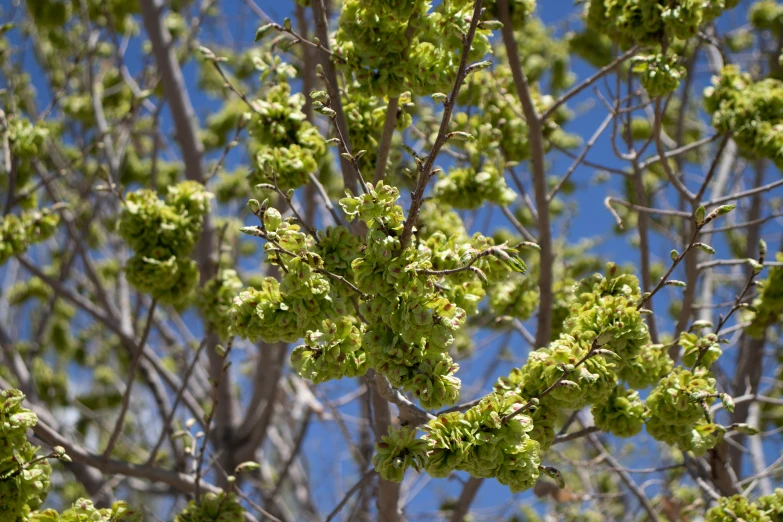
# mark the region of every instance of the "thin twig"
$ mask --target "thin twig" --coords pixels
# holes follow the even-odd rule
[[[124,427],[124,422],[128,409],[137,371],[143,354],[145,345],[150,332],[157,303],[154,299],[149,308],[146,324],[129,369],[129,374],[122,402],[120,413],[103,454],[105,458],[109,458]]]

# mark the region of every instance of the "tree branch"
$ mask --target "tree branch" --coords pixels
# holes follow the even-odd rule
[[[540,265],[539,286],[540,298],[536,342],[537,346],[544,346],[549,342],[552,330],[553,282],[553,273],[554,257],[546,179],[544,142],[542,120],[537,113],[528,81],[521,64],[519,54],[512,27],[508,0],[498,0],[499,21],[503,24],[502,34],[517,94],[520,100],[529,130],[529,136],[535,200],[538,214],[538,243],[540,247]]]

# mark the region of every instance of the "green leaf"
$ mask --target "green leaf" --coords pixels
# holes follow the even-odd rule
[[[271,30],[275,28],[277,24],[271,23],[263,25],[258,28],[255,34],[254,42],[257,42],[267,35]]]

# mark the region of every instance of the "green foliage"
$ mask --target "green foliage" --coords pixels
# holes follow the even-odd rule
[[[752,502],[740,494],[730,497],[723,497],[718,500],[718,505],[708,511],[705,520],[708,522],[731,522],[740,519],[748,521],[763,522],[771,522],[771,519],[759,508],[758,504]]]
[[[316,383],[324,382],[328,380],[360,376],[366,374],[366,353],[361,350],[361,330],[352,324],[351,318],[342,317],[334,321],[324,320],[320,331],[308,331],[305,337],[305,345],[295,348],[291,355],[291,364],[300,376]]]
[[[529,489],[539,476],[540,456],[538,443],[530,438],[528,433],[533,427],[532,419],[526,415],[514,415],[524,402],[515,392],[497,392],[487,396],[477,405],[462,414],[456,412],[443,415],[427,424],[424,439],[428,445],[427,473],[435,477],[445,477],[454,470],[464,470],[477,477],[487,478],[494,477],[515,492]]]
[[[202,316],[214,331],[222,338],[227,338],[230,324],[229,312],[233,304],[233,300],[239,290],[243,287],[242,282],[234,269],[222,269],[213,278],[208,281],[199,289],[197,303]]]
[[[457,209],[475,209],[489,202],[502,206],[508,206],[516,197],[516,193],[507,186],[502,171],[499,171],[495,165],[487,163],[480,172],[470,168],[455,168],[450,170],[447,176],[441,178],[435,186],[435,193],[438,198],[449,203]]]
[[[37,416],[30,410],[21,406],[25,396],[18,390],[5,390],[1,392],[0,413],[0,520],[7,521],[23,520],[33,510],[37,509],[43,502],[50,486],[51,469],[46,459],[36,459],[37,448],[31,445],[27,440],[27,431],[37,424]]]
[[[709,2],[698,0],[686,0],[674,3],[657,0],[591,0],[586,3],[586,22],[589,28],[606,35],[625,46],[636,44],[658,44],[665,38],[687,39],[696,35],[700,26],[713,20],[725,10],[735,7],[739,0],[720,0]]]
[[[80,498],[74,502],[71,508],[58,514],[55,510],[50,509],[40,512],[31,513],[28,519],[31,522],[83,522],[87,521],[94,522],[141,522],[143,519],[143,513],[129,508],[126,502],[122,501],[114,502],[110,508],[96,508],[90,499]]]
[[[617,386],[605,402],[594,405],[591,410],[596,426],[602,430],[620,437],[631,437],[637,434],[642,430],[646,417],[646,409],[644,404],[640,399],[637,391]]]
[[[757,30],[768,30],[779,34],[783,27],[783,6],[773,0],[760,0],[752,4],[748,10],[748,20]]]
[[[680,334],[679,344],[683,351],[683,364],[689,367],[695,367],[698,360],[699,366],[709,369],[723,353],[720,347],[718,336],[712,333],[702,336],[689,332],[684,332]]]
[[[651,414],[646,428],[652,437],[671,445],[677,445],[685,451],[692,451],[699,455],[716,446],[722,439],[725,429],[710,420],[707,408],[717,395],[715,379],[709,371],[701,367],[691,371],[677,366],[671,373],[660,381],[650,394],[646,402]]]
[[[462,47],[461,35],[467,33],[474,4],[464,0],[445,0],[432,9],[429,0],[418,0],[407,2],[391,0],[376,0],[369,2],[346,0],[341,8],[338,31],[335,36],[339,53],[347,60],[349,69],[362,89],[373,95],[397,96],[404,91],[411,91],[416,95],[426,95],[450,90],[455,79],[460,56],[453,51]],[[478,28],[468,58],[472,62],[481,60],[490,50],[490,30]]]
[[[679,57],[676,55],[666,55],[659,54],[647,56],[637,56],[634,60],[635,64],[632,70],[640,75],[640,81],[651,98],[665,96],[674,91],[679,87],[680,81],[685,73],[685,68],[679,64]]]
[[[783,312],[783,268],[779,267],[771,267],[769,271],[759,296],[753,303],[755,310],[751,323],[747,328],[746,331],[755,338],[761,338],[769,326],[779,321]],[[783,262],[783,253],[777,253],[777,262]]]
[[[305,101],[303,93],[291,94],[291,89],[288,83],[282,82],[269,89],[264,98],[254,101],[254,111],[249,113],[248,130],[256,143],[256,170],[251,176],[251,183],[276,183],[281,190],[299,187],[307,183],[309,174],[317,170],[318,162],[326,153],[326,147],[324,139],[313,125],[307,121],[305,115],[302,111]]]
[[[631,388],[638,389],[642,389],[659,382],[659,380],[669,374],[673,367],[673,362],[669,356],[665,345],[659,344],[648,344],[643,346],[639,354],[629,360],[619,373],[620,378],[626,382]]]
[[[224,493],[217,494],[212,492],[202,495],[200,505],[194,501],[190,501],[187,507],[181,512],[176,515],[175,522],[244,522],[244,510],[234,494]]]
[[[198,270],[194,261],[188,258],[201,234],[203,218],[209,211],[209,201],[212,195],[204,190],[200,184],[188,181],[169,187],[166,200],[160,200],[155,192],[145,189],[128,194],[119,219],[118,233],[136,253],[126,264],[126,273],[129,282],[141,291],[164,303],[177,305],[185,302],[191,294],[198,282]]]
[[[46,208],[39,210],[22,212],[21,215],[8,214],[0,218],[0,265],[4,264],[10,257],[24,253],[30,245],[42,242],[53,236],[59,223],[59,215]]]
[[[742,152],[751,158],[768,158],[779,166],[783,164],[783,103],[783,83],[775,79],[753,81],[749,74],[741,72],[736,65],[728,65],[723,68],[720,75],[713,78],[713,86],[706,89],[704,93],[706,110],[712,115],[712,126],[721,133],[731,132],[733,138]]]
[[[389,425],[388,434],[381,437],[381,441],[375,444],[376,452],[372,460],[375,468],[383,479],[395,482],[402,482],[406,470],[411,467],[419,471],[423,468],[425,459],[426,441],[416,438],[416,429],[405,426],[398,429]]]
[[[489,307],[492,312],[500,316],[509,316],[524,320],[529,319],[533,314],[539,302],[539,295],[538,288],[530,278],[515,274],[513,274],[504,281],[500,281],[494,285],[489,293]]]
[[[779,522],[783,521],[783,489],[777,488],[771,495],[763,496],[757,500],[760,510],[768,516],[771,522]]]

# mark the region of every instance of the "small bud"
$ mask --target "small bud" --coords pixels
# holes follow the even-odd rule
[[[208,48],[200,45],[199,50],[203,57],[209,60],[215,61],[216,57],[214,53]]]
[[[700,330],[704,328],[713,328],[713,325],[714,326],[712,322],[707,320],[699,320],[697,321],[696,321],[690,326],[689,331]]]
[[[748,424],[744,423],[736,423],[729,426],[729,429],[748,435],[756,435],[760,433],[760,430]]]
[[[724,408],[730,413],[733,413],[735,409],[735,404],[732,397],[725,393],[721,393],[719,396]]]
[[[541,249],[540,245],[536,243],[532,242],[524,241],[515,245],[515,248],[525,248],[540,251]]]
[[[762,239],[759,239],[758,249],[759,253],[759,263],[763,264],[767,254],[767,246],[766,242]]]
[[[502,22],[495,20],[485,21],[479,22],[478,27],[482,29],[489,30],[499,30],[503,28]]]
[[[455,131],[447,134],[446,137],[448,139],[453,139],[459,141],[471,141],[476,140],[474,136],[468,133],[459,131]]]
[[[64,462],[70,463],[72,460],[67,454],[65,449],[61,446],[55,446],[53,449],[53,453],[56,458]]]
[[[679,257],[680,256],[679,252],[675,249],[672,249],[670,253],[670,257],[672,261],[676,261]]]
[[[260,213],[261,207],[260,203],[256,199],[252,199],[248,201],[248,206],[253,214],[257,214],[256,215]]]
[[[491,67],[492,63],[491,61],[481,61],[483,62],[478,62],[468,67],[465,74],[469,74],[475,71],[487,69],[487,68]]]
[[[763,271],[764,267],[764,265],[751,258],[747,258],[749,259],[746,259],[746,263],[751,267],[754,275],[758,275],[759,274]]]
[[[291,19],[289,18],[285,18],[283,23],[283,27],[285,31],[291,31],[292,27]]]
[[[715,209],[708,214],[703,223],[706,224],[710,222],[718,217],[725,215],[729,213],[736,208],[736,205],[724,205]]]
[[[277,209],[273,208],[268,208],[265,213],[263,218],[264,226],[267,231],[273,232],[278,229],[282,222],[282,217],[280,213]]]
[[[552,467],[544,466],[540,466],[540,470],[544,472],[548,476],[553,479],[554,479],[559,489],[565,489],[565,481],[560,471]]]
[[[716,254],[716,250],[712,247],[711,246],[704,243],[698,242],[700,243],[695,243],[695,245],[694,246],[698,248],[704,252],[712,255]]]
[[[699,206],[701,207],[698,207],[695,213],[695,220],[698,225],[701,225],[704,221],[706,211],[704,206]]]
[[[310,96],[313,101],[317,101],[323,103],[328,102],[330,99],[328,95],[325,91],[319,90],[314,90],[310,92]]]
[[[258,237],[261,237],[262,235],[261,231],[260,231],[259,227],[255,226],[248,226],[246,227],[242,227],[238,230],[242,233]]]
[[[215,351],[219,357],[225,357],[227,352],[224,346],[220,344],[219,344],[215,346]]]
[[[434,101],[438,103],[442,103],[446,101],[449,97],[445,94],[441,93],[435,93],[431,95],[431,97]]]
[[[240,464],[235,467],[234,473],[237,474],[251,472],[259,470],[261,467],[259,463],[252,461],[248,461]]]
[[[186,422],[185,424],[188,429],[191,429],[195,424],[196,420],[193,418],[189,418]]]
[[[477,267],[473,266],[472,266],[468,268],[472,272],[480,279],[483,284],[490,284],[486,275],[482,270]]]
[[[326,107],[316,108],[315,105],[313,107],[315,111],[319,113],[329,117],[329,118],[333,118],[337,116],[335,111],[331,109]]]
[[[665,285],[672,286],[680,287],[684,288],[688,286],[685,282],[677,280],[669,280],[667,281],[666,281]]]

